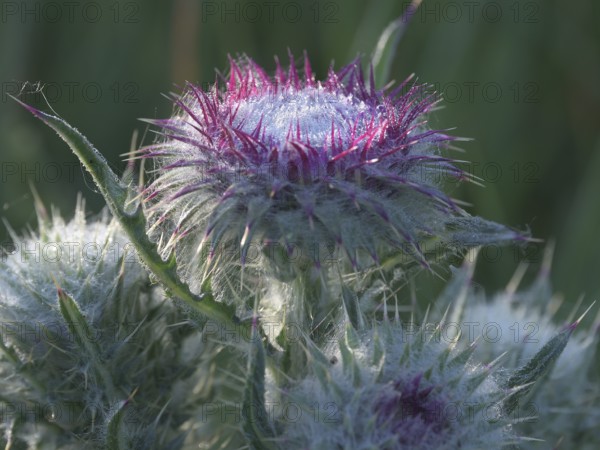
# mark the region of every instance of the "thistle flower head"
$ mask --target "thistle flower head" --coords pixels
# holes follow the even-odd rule
[[[480,339],[474,355],[481,359],[493,359],[505,353],[502,364],[506,370],[513,370],[526,363],[554,336],[559,335],[576,317],[576,307],[567,321],[560,321],[556,313],[560,306],[560,298],[553,291],[550,281],[551,247],[549,247],[540,271],[535,280],[529,287],[517,289],[525,270],[518,270],[504,291],[489,297],[471,288],[466,291],[464,308],[459,319],[460,324],[468,324]],[[574,448],[591,449],[600,446],[600,437],[597,432],[597,424],[600,419],[600,392],[598,388],[598,376],[597,351],[600,337],[597,328],[586,329],[581,325],[570,338],[570,343],[558,358],[550,364],[543,386],[533,391],[528,400],[531,419],[514,426],[521,434],[545,440],[552,448]],[[521,449],[540,448],[535,442],[522,442]]]
[[[190,83],[183,95],[175,100],[178,109],[170,119],[150,122],[162,128],[163,140],[142,150],[142,154],[156,162],[156,176],[143,192],[149,212],[150,234],[156,236],[165,255],[176,248],[185,280],[198,289],[199,254],[246,264],[265,254],[276,275],[283,276],[300,262],[319,268],[323,265],[323,255],[339,249],[354,269],[378,261],[391,251],[401,251],[413,261],[428,265],[422,245],[428,238],[460,247],[513,239],[520,235],[503,227],[467,215],[441,189],[441,175],[462,178],[466,175],[439,151],[454,138],[427,126],[427,116],[437,101],[420,85],[404,83],[393,91],[376,90],[373,78],[365,80],[358,61],[336,71],[330,69],[324,81],[317,80],[305,55],[303,72],[297,70],[293,58],[287,71],[278,63],[273,77],[249,58],[230,62],[229,77],[216,83],[208,93]],[[288,256],[285,263],[272,255]]]
[[[194,414],[193,407],[211,396],[198,391],[196,383],[216,390],[215,379],[207,376],[215,352],[211,343],[182,322],[184,318],[171,302],[165,302],[163,290],[151,286],[148,275],[138,262],[121,227],[106,215],[95,221],[87,221],[82,202],[78,206],[73,221],[64,221],[56,211],[48,221],[43,213],[40,219],[40,232],[22,238],[14,234],[14,253],[0,255],[0,323],[2,330],[0,338],[0,406],[4,416],[0,427],[0,440],[6,447],[29,448],[103,448],[117,439],[126,448],[178,448],[185,434],[177,428]],[[194,389],[199,393],[192,401],[187,394]]]
[[[311,350],[312,374],[285,392],[284,398],[296,404],[304,414],[289,424],[283,418],[284,430],[281,439],[285,446],[321,449],[331,448],[430,449],[455,448],[476,449],[484,445],[499,448],[515,438],[511,431],[510,418],[504,415],[501,406],[503,391],[496,383],[490,366],[479,364],[471,359],[472,350],[461,352],[452,350],[453,343],[442,339],[439,330],[415,331],[404,327],[399,323],[385,323],[372,330],[357,333],[349,328],[338,344],[321,354],[318,350]],[[305,414],[314,410],[320,414]]]

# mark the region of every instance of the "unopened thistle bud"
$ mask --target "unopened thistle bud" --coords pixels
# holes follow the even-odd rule
[[[406,328],[397,323],[385,323],[372,330],[358,333],[349,328],[337,345],[322,353],[315,349],[311,350],[312,374],[296,385],[286,390],[281,401],[301,412],[291,421],[285,407],[280,418],[284,431],[280,439],[283,448],[329,449],[334,448],[395,449],[479,449],[483,448],[498,449],[517,438],[511,432],[511,420],[502,407],[502,400],[507,393],[496,383],[491,366],[479,364],[471,358],[473,348],[461,352],[453,350],[454,342],[443,339],[440,328],[420,329]]]
[[[68,449],[72,448],[87,449],[103,448],[178,449],[186,434],[178,426],[195,415],[194,407],[214,394],[217,384],[208,369],[214,362],[214,346],[193,328],[182,323],[184,318],[171,302],[165,300],[162,290],[152,286],[118,223],[105,216],[94,222],[86,220],[83,206],[79,203],[74,219],[68,222],[55,213],[49,221],[44,212],[40,218],[40,232],[23,238],[13,234],[14,248],[10,255],[3,254],[0,269],[0,407],[3,416],[0,425],[0,442],[7,448]],[[193,400],[188,393],[203,384],[210,393],[198,392]]]
[[[531,418],[516,425],[515,429],[522,434],[544,440],[551,448],[564,448],[593,449],[600,446],[600,436],[596,430],[600,419],[600,393],[598,389],[598,347],[600,343],[597,320],[590,330],[582,326],[571,335],[569,347],[551,364],[542,386],[534,390],[527,402]],[[472,289],[468,289],[459,323],[474,332],[470,338],[479,337],[476,356],[482,359],[493,359],[505,353],[502,365],[509,370],[515,369],[533,357],[552,337],[560,334],[571,320],[561,323],[556,314],[561,302],[559,296],[554,294],[550,282],[551,251],[547,251],[542,267],[536,279],[529,287],[517,289],[525,270],[518,270],[505,290],[488,298],[481,292]],[[538,442],[530,441],[521,443],[523,450],[541,448]],[[575,310],[570,317],[575,318]]]

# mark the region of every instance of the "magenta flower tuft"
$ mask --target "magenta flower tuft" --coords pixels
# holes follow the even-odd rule
[[[182,97],[174,99],[177,109],[173,118],[149,121],[162,128],[163,140],[142,149],[143,155],[156,161],[156,176],[143,192],[148,212],[151,235],[156,238],[165,257],[177,248],[177,255],[192,288],[201,285],[199,263],[225,259],[242,265],[266,258],[273,273],[284,279],[301,267],[321,268],[326,256],[343,249],[344,258],[354,269],[380,262],[382,257],[396,251],[428,267],[424,242],[433,240],[438,244],[461,247],[512,240],[520,234],[501,226],[467,215],[440,188],[442,176],[465,178],[465,173],[439,152],[452,139],[444,131],[428,129],[426,118],[437,100],[420,85],[404,83],[392,91],[377,90],[372,76],[366,81],[358,60],[337,71],[330,69],[325,80],[317,82],[306,54],[300,74],[290,54],[291,63],[287,72],[278,61],[273,77],[247,57],[230,62],[229,77],[219,79],[208,93],[189,83]]]
[[[440,434],[449,426],[448,419],[443,411],[447,406],[444,398],[431,385],[424,387],[420,385],[424,374],[420,373],[407,382],[403,380],[396,380],[391,383],[391,390],[379,399],[375,406],[379,426],[389,426],[402,445],[407,446],[412,445],[417,446],[423,441],[423,436],[429,433]]]

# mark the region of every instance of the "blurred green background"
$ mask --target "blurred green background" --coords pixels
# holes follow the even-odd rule
[[[83,192],[91,212],[98,212],[105,203],[64,143],[7,96],[19,94],[24,81],[43,83],[51,107],[90,139],[119,173],[126,167],[120,155],[129,150],[134,129],[143,135],[146,127],[136,118],[168,116],[172,107],[161,94],[173,91],[187,80],[206,85],[214,80],[215,68],[226,70],[228,54],[248,54],[267,69],[272,69],[274,54],[286,60],[288,46],[297,57],[306,49],[319,78],[324,76],[332,59],[338,68],[358,55],[369,56],[383,28],[403,11],[409,2],[380,0],[217,1],[175,0],[170,2],[146,1],[55,2],[26,0],[0,2],[0,78],[2,85],[0,108],[0,213],[15,230],[36,224],[29,182],[33,182],[45,202],[55,204],[66,216],[72,214],[77,192]],[[414,72],[421,81],[435,84],[445,97],[444,107],[430,119],[438,127],[456,127],[455,134],[475,139],[460,145],[466,153],[453,155],[473,162],[472,172],[483,179],[485,186],[461,185],[452,194],[472,204],[469,212],[522,229],[529,226],[535,238],[556,241],[553,284],[573,303],[582,292],[590,302],[600,294],[600,114],[600,4],[597,0],[557,1],[424,1],[400,43],[391,75],[399,81]],[[481,258],[477,280],[491,290],[504,285],[520,260],[539,265],[543,247],[533,246],[524,249],[492,249]],[[48,108],[29,84],[20,97],[39,107]],[[1,226],[0,243],[8,240],[6,226]]]

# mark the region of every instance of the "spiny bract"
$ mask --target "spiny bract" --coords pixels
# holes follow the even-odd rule
[[[335,72],[331,67],[325,81],[317,81],[305,54],[303,72],[301,76],[291,55],[287,73],[278,62],[273,78],[251,59],[230,60],[229,78],[218,80],[208,93],[190,83],[181,97],[175,98],[176,112],[170,119],[149,121],[162,129],[162,140],[140,150],[140,155],[155,161],[155,177],[142,193],[147,208],[150,235],[157,239],[165,257],[176,249],[178,268],[193,290],[199,291],[209,271],[264,261],[269,273],[285,280],[309,266],[319,269],[333,259],[348,262],[351,270],[376,263],[392,251],[406,255],[405,262],[429,266],[428,256],[438,251],[509,241],[524,237],[518,232],[467,214],[440,189],[444,178],[469,178],[453,161],[441,155],[439,150],[454,139],[444,132],[427,128],[427,115],[438,101],[424,86],[405,82],[391,92],[376,89],[372,75],[366,82],[358,60]],[[202,266],[207,259],[214,264]]]

